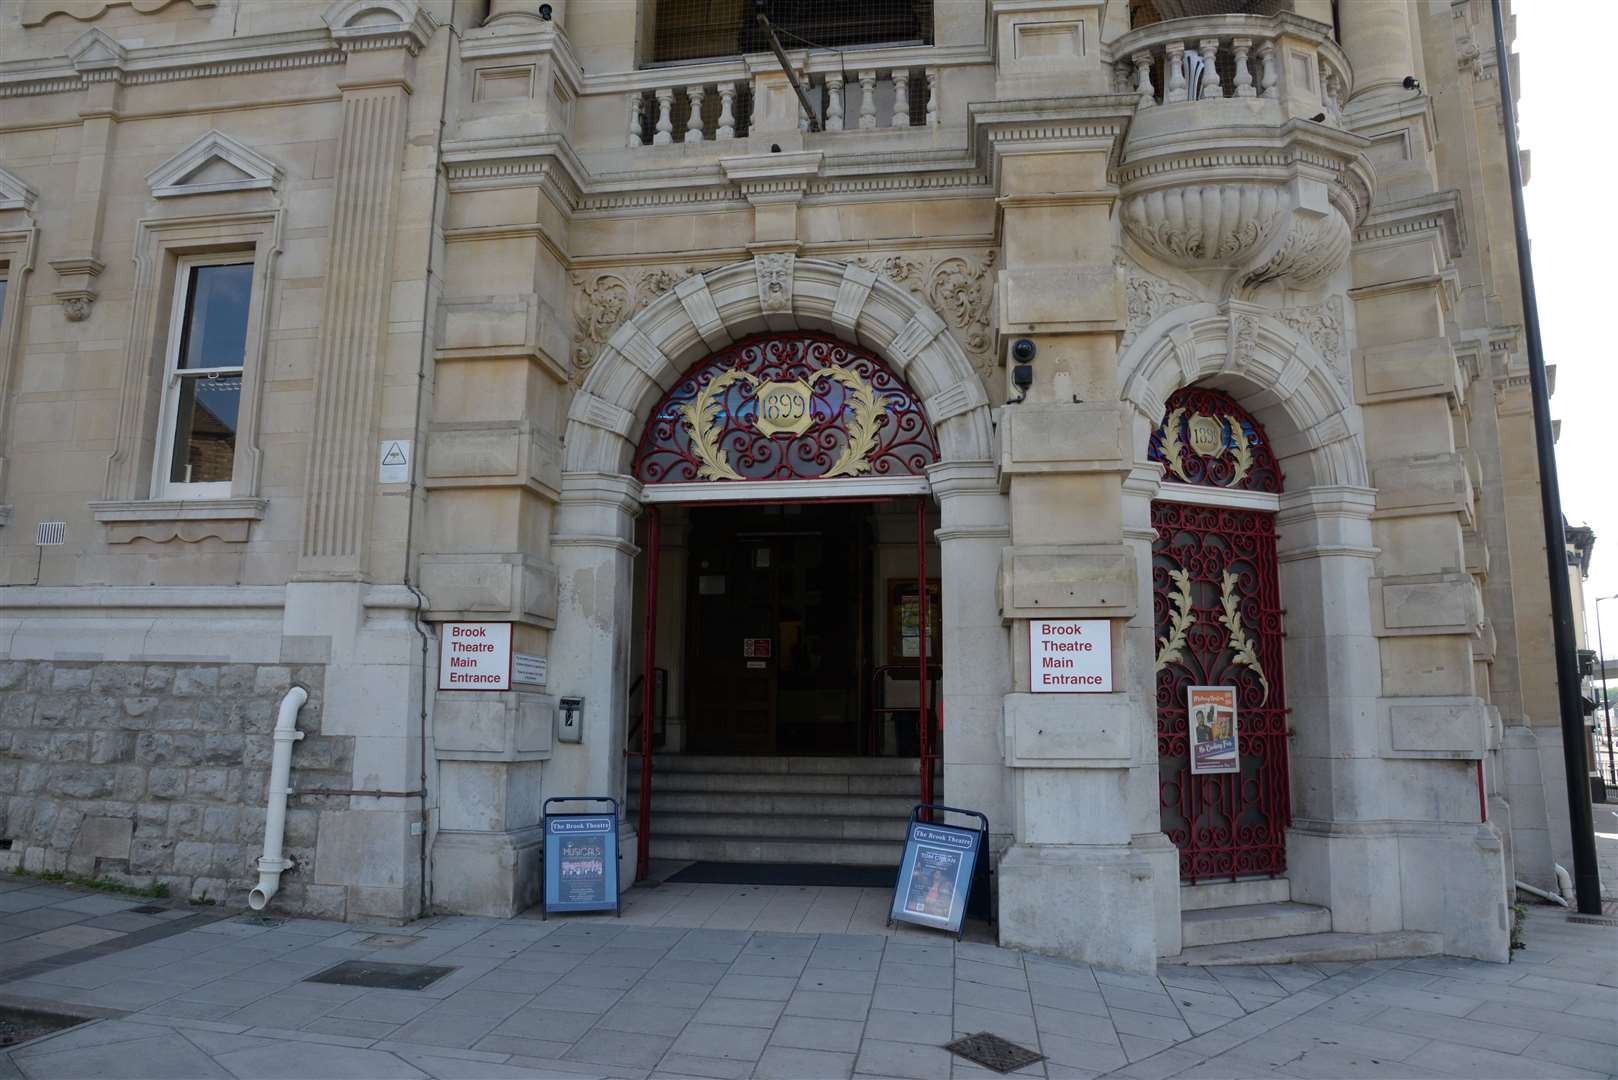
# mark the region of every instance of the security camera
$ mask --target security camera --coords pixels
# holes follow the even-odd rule
[[[542,3],[538,9],[540,17],[543,21],[552,21],[553,9],[551,4],[547,3]]]
[[[1419,92],[1422,88],[1420,81],[1414,75],[1408,75],[1402,80],[1402,85],[1406,90],[1414,92]]]
[[[1020,364],[1028,364],[1034,359],[1037,353],[1036,344],[1029,338],[1020,338],[1015,341],[1011,348],[1012,358]]]

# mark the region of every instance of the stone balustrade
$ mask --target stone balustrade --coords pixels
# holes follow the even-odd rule
[[[849,131],[939,126],[939,66],[907,66],[821,69],[816,64],[798,73],[824,133]],[[753,83],[740,69],[734,78],[684,83],[676,80],[679,68],[653,73],[666,76],[669,84],[631,89],[627,94],[627,147],[634,148],[731,140],[746,135],[752,123]],[[810,123],[799,109],[799,127],[806,132]]]
[[[1137,112],[1164,107],[1211,109],[1230,98],[1279,105],[1285,118],[1300,117],[1341,127],[1341,112],[1352,85],[1351,68],[1325,25],[1289,13],[1274,16],[1226,15],[1175,19],[1147,26],[1116,38],[1110,46],[1117,91],[1137,96]]]

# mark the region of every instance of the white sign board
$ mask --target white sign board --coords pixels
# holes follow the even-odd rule
[[[481,690],[504,691],[510,689],[512,661],[512,624],[500,622],[450,622],[441,624],[439,690]]]
[[[547,657],[513,652],[512,663],[512,679],[514,683],[545,686],[547,678]]]
[[[410,464],[412,441],[395,439],[380,441],[378,483],[408,483],[411,478]]]
[[[1035,619],[1029,622],[1030,688],[1033,693],[1095,693],[1112,691],[1112,678],[1110,620],[1101,619]]]

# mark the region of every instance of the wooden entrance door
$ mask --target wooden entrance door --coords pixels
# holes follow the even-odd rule
[[[693,510],[689,546],[688,745],[693,752],[747,754],[855,753],[863,698],[865,635],[865,511],[861,506],[710,508]]]

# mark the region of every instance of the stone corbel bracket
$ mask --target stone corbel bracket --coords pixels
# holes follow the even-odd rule
[[[1163,137],[1131,144],[1117,177],[1122,193],[1122,219],[1129,237],[1153,258],[1199,277],[1223,298],[1242,297],[1265,283],[1278,282],[1304,289],[1317,286],[1345,264],[1355,229],[1370,212],[1374,175],[1365,152],[1367,139],[1308,121],[1290,120],[1276,127],[1228,129],[1210,141],[1209,132],[1197,132],[1194,139]]]
[[[81,322],[87,318],[98,293],[95,283],[104,268],[104,263],[93,256],[78,256],[51,260],[50,265],[58,276],[58,287],[52,294],[54,299],[61,303],[66,318],[72,322]]]

